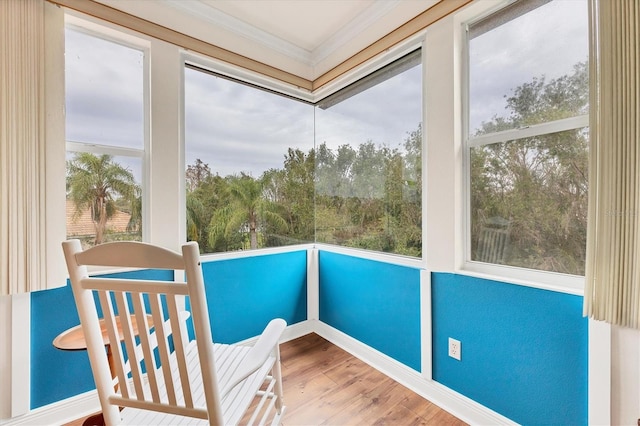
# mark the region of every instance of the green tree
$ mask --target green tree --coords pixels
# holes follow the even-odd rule
[[[90,153],[76,153],[73,159],[67,161],[67,172],[66,185],[68,198],[72,200],[76,208],[75,215],[76,219],[85,210],[89,209],[95,230],[94,245],[101,244],[104,240],[107,221],[116,213],[116,201],[124,200],[132,207],[140,195],[140,188],[136,183],[133,175],[130,171],[114,161],[112,156],[106,154],[97,156]],[[139,220],[141,208],[130,210],[132,216],[136,214]]]
[[[135,233],[141,238],[142,224],[142,196],[138,195],[133,198],[130,203],[130,208],[129,210],[130,218],[127,224],[127,232]],[[135,192],[139,192],[139,188]]]
[[[229,177],[229,184],[227,189],[229,197],[229,204],[215,211],[211,219],[208,236],[210,245],[215,246],[220,243],[220,239],[232,240],[234,235],[249,233],[249,248],[254,249],[258,248],[258,233],[261,227],[267,223],[282,229],[286,229],[287,223],[278,212],[276,204],[269,201],[263,196],[263,182],[245,174]]]
[[[193,165],[188,165],[186,171],[186,185],[187,191],[193,191],[197,188],[202,184],[212,177],[212,174],[209,165],[205,163],[200,159],[198,157]]]
[[[357,153],[350,145],[342,145],[337,148],[336,153],[326,146],[326,143],[322,143],[318,148],[315,158],[316,160],[315,172],[316,180],[316,193],[322,196],[337,197],[337,200],[344,200],[352,195],[353,171],[353,166]]]
[[[509,252],[504,262],[510,265],[579,275],[584,273],[586,238],[588,144],[587,129],[577,129],[482,146],[471,150],[472,255],[478,259],[479,239],[484,229],[498,223],[509,229]],[[483,124],[476,134],[489,133],[547,122],[588,113],[588,71],[585,63],[578,63],[571,74],[547,82],[544,77],[536,78],[515,88],[511,96],[506,98],[507,118],[495,118]]]
[[[187,232],[187,241],[197,241],[200,246],[207,224],[205,221],[207,216],[203,201],[193,192],[187,192],[186,200]],[[204,249],[204,246],[200,247]]]
[[[421,125],[417,129],[409,133],[404,143],[397,148],[377,145],[370,140],[355,148],[349,145],[341,145],[335,151],[322,144],[318,147],[316,158],[316,233],[318,241],[335,243],[348,246],[415,256],[421,256],[421,154],[422,138]]]
[[[300,242],[306,242],[313,241],[314,233],[314,198],[315,190],[314,186],[315,178],[315,152],[312,148],[307,154],[298,149],[289,148],[284,160],[282,197],[278,200],[284,211],[284,215],[287,219],[289,237]]]
[[[187,191],[186,198],[187,241],[198,241],[201,253],[209,253],[217,250],[209,245],[208,228],[212,218],[213,212],[217,210],[228,203],[227,181],[223,178],[217,175],[213,175],[208,164],[204,163],[200,159],[196,159],[193,165],[187,165],[186,174],[186,187]]]
[[[282,168],[268,169],[258,180],[246,175],[221,177],[212,175],[207,164],[198,162],[188,167],[187,220],[188,239],[199,239],[206,252],[277,246],[314,240],[348,246],[415,256],[421,255],[421,153],[422,133],[420,125],[416,130],[410,132],[404,142],[394,149],[368,141],[356,147],[344,144],[333,150],[323,144],[306,152],[290,147],[285,154]]]
[[[404,170],[402,178],[403,182],[403,195],[402,210],[399,217],[399,226],[396,232],[399,242],[396,251],[399,254],[421,257],[422,251],[422,126],[419,122],[417,129],[409,133],[404,143]]]

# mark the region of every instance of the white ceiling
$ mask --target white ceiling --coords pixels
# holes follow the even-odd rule
[[[97,0],[102,3],[156,23],[309,80],[313,80],[434,5],[440,0]]]

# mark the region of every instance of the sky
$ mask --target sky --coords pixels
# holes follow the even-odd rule
[[[297,148],[306,153],[317,144],[326,143],[328,147],[334,149],[343,144],[359,145],[371,141],[379,145],[394,147],[400,146],[410,131],[417,129],[421,117],[420,67],[418,66],[375,87],[350,98],[326,110],[317,109],[307,104],[240,84],[196,70],[187,69],[185,75],[185,136],[187,163],[192,165],[197,157],[209,165],[212,171],[222,176],[244,172],[257,177],[270,168],[282,168],[284,156],[289,148]]]
[[[357,146],[368,141],[394,148],[399,147],[410,132],[417,129],[421,119],[421,67],[418,66],[326,110],[315,109],[309,105],[190,69],[185,70],[185,137],[187,164],[193,164],[197,157],[208,164],[213,172],[223,176],[245,172],[257,177],[270,168],[281,168],[287,148],[292,147],[307,152],[316,144],[326,142],[331,149],[345,143]],[[470,50],[470,97],[471,101],[470,124],[471,131],[495,115],[505,115],[505,97],[511,94],[512,89],[536,76],[546,75],[548,80],[570,72],[573,64],[587,59],[587,9],[585,0],[562,0],[553,2],[472,40]],[[66,84],[67,140],[127,147],[143,148],[143,57],[140,51],[67,29]],[[136,169],[133,174],[140,175],[138,160],[132,162],[119,158],[122,163]]]
[[[144,149],[143,104],[143,55],[141,51],[72,30],[67,29],[66,34],[65,72],[66,108],[66,140]]]
[[[586,0],[556,0],[540,7],[470,41],[470,110],[469,125],[471,133],[480,126],[483,121],[490,121],[493,116],[506,116],[505,105],[505,96],[510,96],[514,88],[537,77],[545,76],[547,81],[571,72],[575,63],[588,60],[587,5]]]
[[[253,88],[196,70],[187,69],[185,73],[185,151],[187,164],[193,164],[197,158],[208,164],[214,174],[222,176],[244,172],[257,177],[270,168],[282,168],[284,155],[289,147],[298,148],[306,152],[313,148],[314,140],[313,127],[314,123],[313,106]]]

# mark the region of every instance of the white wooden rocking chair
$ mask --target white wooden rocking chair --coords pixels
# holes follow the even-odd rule
[[[182,248],[182,255],[160,247],[138,242],[120,242],[103,244],[83,251],[78,240],[62,242],[74,296],[86,341],[91,366],[106,424],[205,424],[226,425],[264,423],[278,424],[284,411],[278,340],[287,324],[283,319],[275,319],[270,322],[254,346],[213,344],[197,242],[187,243]],[[185,270],[187,282],[176,282],[88,277],[87,265],[118,267]],[[109,342],[123,342],[119,344],[112,343],[108,360],[93,292],[98,294]],[[189,342],[185,320],[189,315],[183,311],[184,295],[189,298],[194,331],[196,339]],[[136,331],[132,323],[137,323]]]

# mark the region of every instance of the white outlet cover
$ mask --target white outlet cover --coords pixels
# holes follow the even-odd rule
[[[461,359],[461,342],[455,339],[449,337],[448,342],[448,355],[453,358],[460,361]]]

